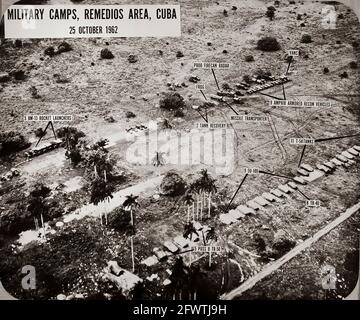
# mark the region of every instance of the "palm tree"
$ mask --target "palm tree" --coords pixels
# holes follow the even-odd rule
[[[218,239],[218,237],[215,231],[215,228],[214,227],[210,227],[212,228],[207,232],[206,239],[207,242],[212,241],[210,240],[217,241]]]
[[[208,196],[208,218],[212,217],[211,216],[211,208],[212,194],[217,192],[217,188],[215,184],[215,179],[210,178],[207,182],[206,186],[205,187],[206,192],[207,190]]]
[[[183,197],[184,204],[187,205],[187,222],[191,221],[190,220],[190,205],[192,208],[192,216],[194,220],[194,199],[192,195],[190,190],[187,190],[185,193],[185,195]]]
[[[38,183],[30,193],[30,198],[28,202],[28,206],[27,209],[32,215],[34,218],[36,231],[39,227],[38,218],[38,216],[40,216],[41,226],[43,229],[43,235],[45,238],[45,233],[44,216],[46,216],[47,215],[49,211],[49,207],[47,202],[46,199],[49,195],[51,191],[51,189],[41,183]]]
[[[215,183],[216,180],[211,177],[208,173],[206,169],[202,169],[200,172],[200,176],[192,185],[192,189],[194,189],[198,194],[200,198],[201,214],[201,219],[202,217],[203,205],[204,199],[203,199],[206,195],[206,191],[208,194],[208,215],[210,218],[211,206],[211,201],[212,193],[216,192],[217,190]]]
[[[162,128],[165,129],[172,129],[172,126],[169,120],[168,119],[164,119],[164,121],[162,123]]]
[[[126,196],[126,200],[123,202],[123,206],[125,210],[128,209],[130,210],[131,221],[131,225],[134,226],[133,212],[133,208],[139,206],[138,201],[137,203],[138,196],[134,196],[133,194]]]
[[[214,227],[210,227],[212,228],[207,232],[206,237],[206,243],[209,243],[211,240],[216,241],[217,241],[218,238]],[[209,254],[209,267],[211,267],[211,257],[212,253],[210,249]]]
[[[131,223],[132,229],[133,227],[133,232],[135,232],[134,223],[133,213],[133,209],[134,207],[138,207],[139,205],[137,201],[138,196],[133,196],[132,194],[127,196],[126,197],[126,198],[124,202],[123,201],[123,206],[125,209],[128,208],[130,209]],[[134,252],[133,238],[134,234],[130,237],[131,246],[131,250],[132,268],[133,272],[135,271]]]
[[[182,290],[184,286],[187,282],[189,271],[185,264],[184,263],[182,257],[178,257],[173,266],[171,271],[172,271],[170,276],[169,277],[170,282],[171,280],[171,285],[173,297],[173,301],[174,299],[175,301],[176,295],[179,291],[179,300],[181,300],[182,292]]]
[[[108,201],[113,197],[113,193],[115,189],[113,185],[107,182],[106,176],[106,172],[104,172],[105,178],[99,177],[101,176],[96,176],[91,183],[90,188],[90,203],[91,203],[97,206],[100,202],[105,202],[107,199]],[[102,214],[100,210],[100,221],[102,225]],[[105,212],[105,213],[106,225],[107,223],[107,212]]]
[[[206,273],[203,272],[198,265],[194,266],[191,266],[189,272],[189,290],[190,300],[196,300],[197,298],[197,294],[199,289],[203,289],[204,287],[204,281],[206,277]]]
[[[190,241],[191,240],[194,233],[195,235],[199,236],[197,231],[192,222],[190,222],[184,226],[184,232],[183,237],[186,238],[190,237]]]
[[[158,166],[163,166],[165,164],[164,153],[162,152],[156,152],[156,154],[152,160],[152,164],[155,166],[160,167]]]

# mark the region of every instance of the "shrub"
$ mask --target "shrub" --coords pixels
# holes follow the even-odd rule
[[[71,45],[64,41],[64,42],[61,43],[58,47],[58,53],[68,52],[72,50],[72,49]]]
[[[262,69],[258,69],[255,74],[256,78],[259,79],[269,80],[271,76],[272,75],[270,71],[266,71]]]
[[[282,239],[276,239],[274,242],[272,250],[273,252],[273,258],[277,259],[278,258],[279,258],[289,251],[296,245],[296,241],[290,239],[284,238],[280,238]]]
[[[125,115],[127,119],[134,118],[137,116],[131,111],[127,111],[125,114]]]
[[[130,224],[130,215],[126,211],[121,208],[117,208],[109,215],[108,220],[109,226],[116,231],[120,232],[129,230]]]
[[[275,11],[276,11],[275,7],[271,6],[267,8],[266,16],[271,20],[273,20],[273,19],[275,15]]]
[[[180,118],[184,117],[185,114],[184,113],[182,109],[177,109],[174,113],[174,117],[176,117]]]
[[[25,72],[22,70],[17,70],[13,73],[15,80],[21,81],[19,80],[25,80],[26,76],[25,77]]]
[[[177,51],[176,56],[177,58],[181,58],[185,56],[184,55],[181,51]]]
[[[329,70],[326,66],[323,70],[324,75],[325,74],[328,74],[329,72]]]
[[[55,56],[56,54],[54,47],[51,46],[49,47],[44,50],[44,54],[51,57]]]
[[[77,149],[72,149],[71,151],[67,153],[68,158],[70,159],[72,164],[75,166],[81,162],[82,161],[82,157],[80,151]]]
[[[19,39],[16,39],[14,43],[14,47],[19,48],[23,47],[23,41]]]
[[[306,34],[304,34],[301,39],[301,43],[307,44],[312,42],[312,39],[310,35]]]
[[[35,86],[31,86],[29,89],[29,91],[32,97],[34,98],[38,98],[41,96],[39,96],[37,88]]]
[[[257,44],[257,49],[259,50],[268,52],[277,51],[281,49],[281,47],[279,43],[275,37],[265,37],[261,39],[260,39]]]
[[[186,106],[185,105],[184,98],[178,93],[167,93],[164,98],[160,100],[160,108],[162,108],[168,110],[177,110],[182,108]]]
[[[138,60],[137,56],[135,55],[129,55],[128,60],[129,63],[136,63]]]
[[[358,65],[356,61],[351,61],[350,64],[350,68],[353,69],[357,69],[358,67]]]
[[[34,133],[36,137],[40,138],[44,136],[45,134],[44,130],[41,128],[37,128],[39,129],[36,129]]]
[[[254,57],[251,55],[246,55],[245,57],[245,61],[248,62],[253,62],[254,61]]]
[[[244,75],[243,77],[243,81],[247,83],[251,83],[251,77],[248,75]]]
[[[65,142],[67,141],[69,144],[69,148],[75,148],[79,141],[79,139],[85,137],[85,133],[78,129],[74,127],[62,127],[58,129],[57,128],[56,133],[57,137],[61,139]]]
[[[106,48],[104,49],[102,49],[100,55],[102,59],[113,59],[114,57],[113,53],[108,49]]]
[[[222,89],[225,90],[230,90],[231,88],[229,84],[227,83],[223,83],[222,85]]]
[[[9,131],[11,132],[0,133],[0,155],[5,155],[17,152],[26,148],[30,146],[30,144],[24,136],[19,133],[14,131]]]
[[[186,184],[184,180],[180,175],[173,171],[169,171],[164,177],[160,185],[161,192],[166,195],[169,196],[176,196],[184,194]]]

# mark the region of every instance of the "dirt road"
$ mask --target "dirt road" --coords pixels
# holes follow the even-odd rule
[[[272,263],[267,265],[264,269],[254,276],[250,278],[237,288],[221,296],[221,300],[231,300],[235,298],[251,288],[257,283],[278,269],[282,266],[287,262],[296,256],[316,242],[322,237],[338,226],[343,222],[349,218],[360,210],[360,202],[355,205],[347,210],[343,213],[337,218],[333,221],[328,224],[311,237],[306,240],[294,248],[289,252],[279,259]]]

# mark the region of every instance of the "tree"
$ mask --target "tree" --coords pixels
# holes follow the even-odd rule
[[[108,140],[106,139],[101,139],[91,146],[89,150],[86,150],[83,156],[84,161],[87,171],[93,172],[95,177],[101,176],[105,171],[108,179],[111,180],[116,162],[114,158],[109,155],[109,152],[106,147]]]
[[[152,162],[153,166],[160,167],[158,166],[163,166],[165,164],[164,153],[162,152],[156,152],[156,153],[153,159],[152,158]]]
[[[176,172],[172,170],[168,172],[167,172],[161,182],[160,187],[161,193],[168,196],[179,196],[184,194],[186,186],[186,184],[183,178]]]
[[[12,131],[8,132],[6,132],[0,133],[0,156],[6,155],[17,152],[26,148],[30,146],[30,144],[24,136],[18,132]]]
[[[267,8],[266,16],[272,21],[275,15],[275,11],[276,11],[275,7],[271,6]]]
[[[205,289],[206,290],[207,286],[203,284],[205,284],[206,277],[207,277],[205,272],[201,271],[200,267],[198,265],[194,265],[190,267],[189,272],[189,288],[190,300],[196,300],[198,296],[198,292]]]
[[[47,202],[47,198],[52,190],[45,185],[41,183],[37,183],[34,188],[30,193],[30,197],[28,201],[28,205],[27,210],[30,212],[34,219],[36,231],[39,229],[38,217],[40,217],[41,226],[43,229],[43,234],[45,238],[45,234],[44,217],[46,218],[49,211],[49,206]]]
[[[187,207],[187,222],[191,221],[190,220],[190,207],[192,207],[192,218],[194,221],[194,200],[193,196],[191,192],[192,191],[188,189],[183,197],[183,201],[184,203]]]
[[[259,39],[257,45],[257,49],[263,51],[268,52],[277,51],[281,49],[281,47],[279,43],[275,37],[266,37]]]
[[[211,228],[207,233],[206,237],[206,241],[207,243],[212,240],[215,241],[217,241],[218,237],[215,231],[215,229],[216,228],[212,227]]]
[[[169,120],[168,119],[164,119],[164,120],[161,125],[162,129],[166,130],[167,129],[171,129],[173,128]]]
[[[192,240],[192,236],[195,235],[199,236],[198,232],[191,221],[184,226],[184,230],[183,237],[187,239],[187,238],[191,238],[189,239]]]
[[[310,35],[308,34],[304,34],[301,39],[301,43],[307,44],[312,42],[312,39]]]
[[[126,211],[126,209],[130,210],[131,220],[131,225],[134,226],[133,212],[133,208],[139,206],[139,203],[137,202],[138,196],[135,196],[131,194],[131,195],[126,196],[126,200],[123,202],[123,206]]]
[[[66,147],[66,151],[65,156],[70,159],[72,164],[75,166],[80,163],[83,159],[83,157],[81,153],[81,148],[85,143],[85,141],[81,141],[81,138],[85,137],[85,133],[81,131],[74,127],[68,127],[70,126],[66,127],[63,127],[58,129],[56,132],[57,137],[62,139],[65,143]]]
[[[107,182],[106,176],[106,172],[104,172],[105,179],[99,176],[98,176],[91,182],[90,189],[90,203],[91,203],[97,206],[100,202],[105,202],[107,199],[108,201],[113,197],[112,193],[116,190],[115,189],[113,185]],[[105,224],[107,224],[107,211],[105,211]],[[99,214],[100,216],[100,221],[102,225],[102,215],[101,210]]]
[[[206,193],[208,193],[208,215],[210,218],[211,208],[211,198],[213,193],[217,191],[217,189],[215,185],[215,180],[208,173],[206,169],[202,169],[200,172],[200,177],[192,184],[191,188],[197,192],[200,200],[200,208],[201,220],[202,218],[202,214],[204,202],[206,197]]]
[[[67,150],[71,150],[75,148],[79,142],[81,138],[85,137],[85,133],[75,127],[74,127],[66,126],[68,127],[63,127],[56,130],[56,134],[58,138],[62,139],[66,144]]]
[[[180,109],[185,107],[185,105],[184,98],[178,93],[167,93],[163,99],[161,99],[159,104],[160,106],[160,108],[168,110],[175,110]]]
[[[178,257],[175,262],[171,270],[172,271],[170,276],[169,277],[170,282],[171,280],[171,285],[173,297],[174,301],[178,292],[179,294],[179,300],[181,300],[182,295],[182,291],[184,287],[187,283],[188,278],[189,270],[184,263],[182,257]]]
[[[132,194],[127,196],[126,195],[126,199],[123,203],[123,207],[126,208],[124,209],[129,208],[131,217],[131,225],[133,228],[133,232],[135,232],[133,214],[133,208],[139,206],[138,202],[137,201],[138,196],[133,196]],[[132,263],[132,267],[133,273],[135,270],[134,255],[133,236],[133,234],[130,238],[131,244],[131,253]]]

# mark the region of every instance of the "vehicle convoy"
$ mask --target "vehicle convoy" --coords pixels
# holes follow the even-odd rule
[[[47,142],[40,146],[35,147],[30,149],[29,151],[25,152],[25,156],[29,158],[32,158],[38,156],[47,152],[63,146],[64,142],[60,139],[56,139],[49,142]]]

